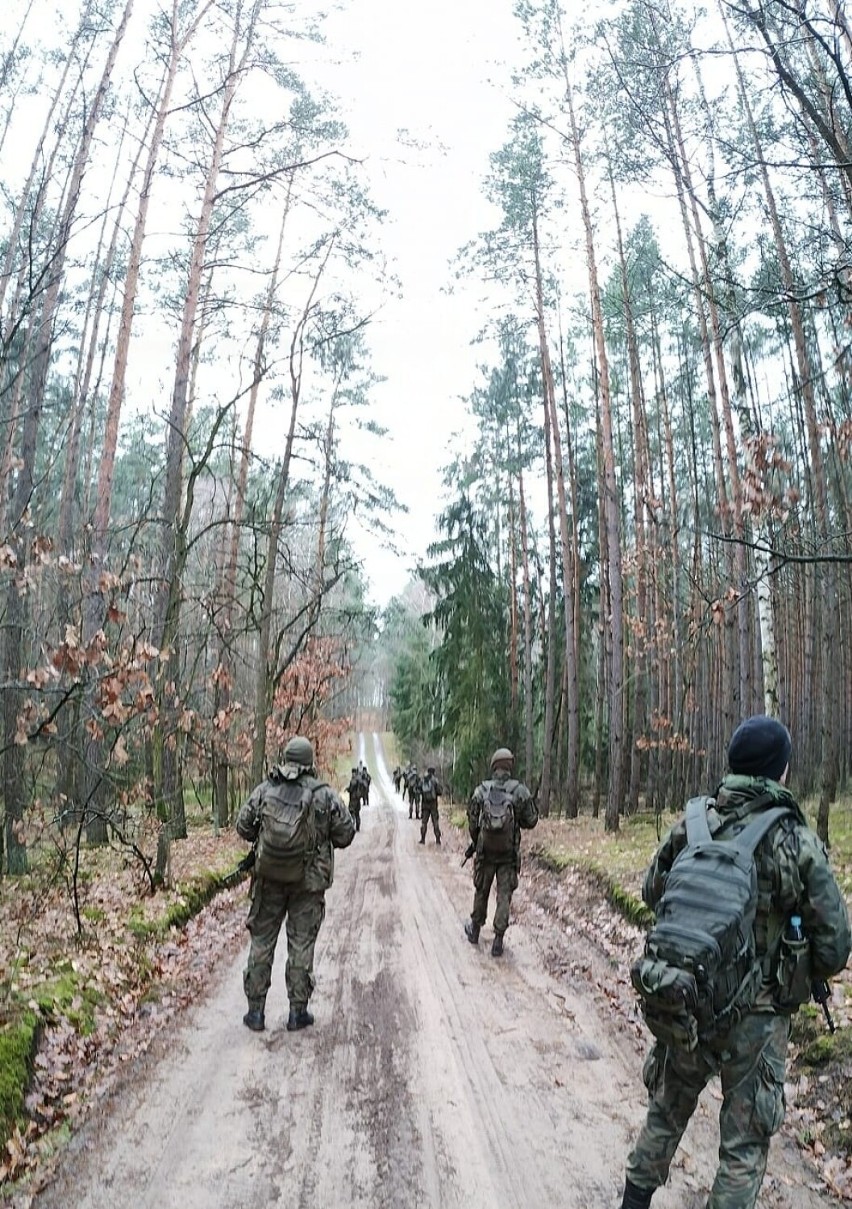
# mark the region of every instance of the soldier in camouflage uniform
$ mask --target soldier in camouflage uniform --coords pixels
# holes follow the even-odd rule
[[[333,882],[333,849],[348,847],[355,834],[354,822],[339,795],[315,776],[313,747],[308,739],[294,736],[285,747],[283,765],[275,765],[266,781],[256,787],[239,811],[235,829],[242,838],[254,844],[260,835],[264,804],[274,800],[286,782],[311,790],[310,806],[313,816],[313,847],[305,861],[301,882],[285,885],[257,875],[253,880],[247,927],[251,935],[251,945],[243,982],[249,1009],[242,1020],[250,1030],[261,1031],[265,1028],[265,1004],[279,932],[286,918],[288,952],[285,976],[290,1007],[287,1028],[290,1032],[309,1026],[315,1021],[307,1006],[314,988],[313,968],[315,944],[325,913],[325,893]]]
[[[353,768],[347,790],[349,810],[355,824],[355,830],[360,832],[360,815],[362,802],[364,795],[364,788],[362,779],[359,774],[359,768]]]
[[[371,782],[371,775],[365,765],[360,761],[356,771],[362,788],[361,797],[361,804],[369,805],[369,797]]]
[[[421,780],[416,765],[411,765],[407,783],[408,789],[409,819],[413,818],[420,819],[421,815]]]
[[[783,804],[793,812],[774,825],[757,849],[758,901],[754,937],[764,976],[754,1004],[725,1035],[689,1053],[655,1042],[642,1071],[649,1098],[647,1120],[628,1159],[622,1209],[648,1209],[654,1191],[665,1183],[673,1156],[704,1087],[714,1074],[722,1076],[719,1164],[706,1209],[753,1209],[763,1180],[771,1137],[779,1129],[785,1114],[784,1083],[791,1014],[809,993],[811,979],[827,979],[844,968],[850,949],[850,933],[845,902],[830,869],[823,844],[807,826],[804,816],[786,786],[792,744],[788,730],[777,720],[760,715],[748,719],[736,729],[728,748],[729,775],[723,779],[709,813],[710,831],[725,838],[741,830],[759,810]],[[687,842],[683,819],[664,840],[646,875],[642,897],[653,910],[660,901],[672,862]],[[809,970],[797,975],[798,997],[793,994],[781,955],[783,935],[791,915],[800,915],[809,945]]]
[[[425,844],[428,825],[431,818],[436,845],[441,845],[441,837],[438,804],[438,799],[442,793],[442,789],[435,776],[435,767],[429,766],[426,775],[420,782],[420,792],[421,806],[420,810],[421,828],[420,844]]]
[[[473,792],[467,808],[468,825],[474,857],[473,879],[475,892],[471,918],[465,925],[465,932],[471,944],[478,944],[480,929],[486,923],[491,887],[496,879],[496,905],[494,917],[494,933],[491,952],[496,958],[503,954],[503,938],[508,925],[512,895],[518,884],[520,865],[521,829],[533,829],[538,823],[538,809],[529,789],[511,776],[515,758],[508,748],[498,748],[492,755],[490,763],[492,778],[481,783]],[[484,835],[481,825],[482,810],[492,782],[511,794],[513,815],[513,840],[510,851],[506,856],[491,858],[484,850]]]

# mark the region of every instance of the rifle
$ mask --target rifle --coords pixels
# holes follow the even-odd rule
[[[220,883],[225,887],[237,884],[242,879],[242,875],[252,869],[256,861],[256,848],[252,847],[240,861],[235,868],[220,878]]]
[[[472,840],[465,851],[464,857],[461,863],[462,868],[466,864],[475,853],[476,849],[476,845]]]
[[[836,1027],[832,1017],[829,1005],[830,999],[830,990],[828,982],[824,980],[813,980],[811,984],[811,995],[814,1001],[821,1006],[824,1015],[828,1026],[829,1033],[833,1035],[836,1031]]]

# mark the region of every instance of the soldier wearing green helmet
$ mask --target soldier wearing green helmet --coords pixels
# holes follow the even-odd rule
[[[474,855],[474,901],[470,919],[465,925],[465,932],[471,944],[478,944],[480,930],[487,920],[488,903],[492,885],[496,880],[496,902],[491,953],[496,957],[503,955],[503,938],[508,925],[512,895],[518,884],[521,830],[534,828],[538,821],[538,809],[529,789],[521,782],[512,777],[515,756],[508,748],[500,747],[493,754],[490,761],[491,777],[480,784],[470,798],[467,813],[471,843],[469,852]]]
[[[274,765],[265,781],[255,788],[237,815],[236,830],[241,837],[255,845],[256,854],[247,927],[251,936],[251,946],[244,974],[244,988],[249,1007],[242,1022],[255,1032],[265,1029],[265,1007],[277,941],[285,918],[288,948],[285,976],[290,1008],[286,1027],[290,1032],[304,1028],[315,1022],[307,1006],[314,988],[313,968],[315,944],[325,912],[325,893],[333,882],[333,849],[347,847],[354,837],[355,825],[341,798],[315,774],[313,745],[306,737],[295,736],[285,745],[283,764]]]

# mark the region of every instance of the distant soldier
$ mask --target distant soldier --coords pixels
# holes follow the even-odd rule
[[[402,772],[398,764],[394,769],[392,775],[393,784],[395,792],[399,793],[401,784]]]
[[[435,770],[433,766],[429,766],[420,784],[421,804],[421,832],[420,843],[424,845],[429,822],[431,818],[436,845],[441,845],[441,837],[438,804],[438,799],[442,794],[442,789],[435,776]]]
[[[412,764],[409,762],[402,771],[402,779],[403,785],[402,794],[403,802],[410,799],[410,785],[412,773]]]
[[[361,800],[362,804],[369,805],[369,797],[371,781],[371,776],[366,766],[360,761],[357,772],[361,783],[362,789]]]
[[[313,746],[306,737],[291,737],[284,750],[284,764],[273,766],[266,781],[256,787],[241,808],[236,821],[237,833],[257,848],[247,926],[252,940],[243,981],[249,1008],[242,1021],[253,1032],[265,1029],[265,1004],[277,942],[285,917],[288,953],[285,977],[290,1006],[287,1031],[301,1030],[315,1021],[307,1006],[314,988],[313,968],[315,944],[325,913],[325,893],[333,882],[334,849],[348,847],[354,836],[354,823],[340,797],[315,775]]]
[[[360,832],[360,816],[363,793],[363,781],[359,774],[358,768],[352,768],[350,780],[347,791],[349,802],[349,810],[355,824],[355,830]]]
[[[409,819],[413,818],[420,819],[421,807],[421,780],[416,765],[412,765],[408,783]]]
[[[472,795],[467,809],[469,831],[474,858],[474,902],[470,920],[465,925],[465,932],[471,944],[478,944],[481,926],[486,922],[489,897],[493,881],[497,882],[492,956],[501,956],[503,952],[503,937],[508,925],[511,900],[518,883],[520,864],[520,830],[534,828],[538,821],[538,809],[527,786],[511,777],[515,756],[506,748],[498,748],[491,757],[490,766],[493,778],[481,782]]]

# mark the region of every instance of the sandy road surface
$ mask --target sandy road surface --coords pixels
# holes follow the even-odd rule
[[[547,975],[543,951],[554,942],[540,913],[524,911],[523,894],[502,961],[490,958],[490,927],[477,949],[461,933],[471,897],[469,871],[458,868],[463,841],[449,833],[443,846],[418,846],[419,827],[396,796],[372,737],[360,748],[378,773],[358,837],[339,858],[316,955],[315,1028],[287,1034],[282,944],[267,1005],[267,1032],[257,1036],[242,1027],[241,973],[246,951],[221,965],[207,999],[188,1011],[160,1060],[147,1063],[80,1135],[59,1166],[57,1179],[32,1202],[42,1209],[268,1209],[462,1209],[612,1209],[619,1203],[624,1157],[643,1112],[638,1057],[596,999],[597,992]],[[670,1185],[654,1199],[660,1209],[686,1209],[704,1204],[716,1148],[713,1103],[691,1125]],[[779,1142],[761,1206],[809,1209],[830,1203],[807,1189],[795,1155]]]

